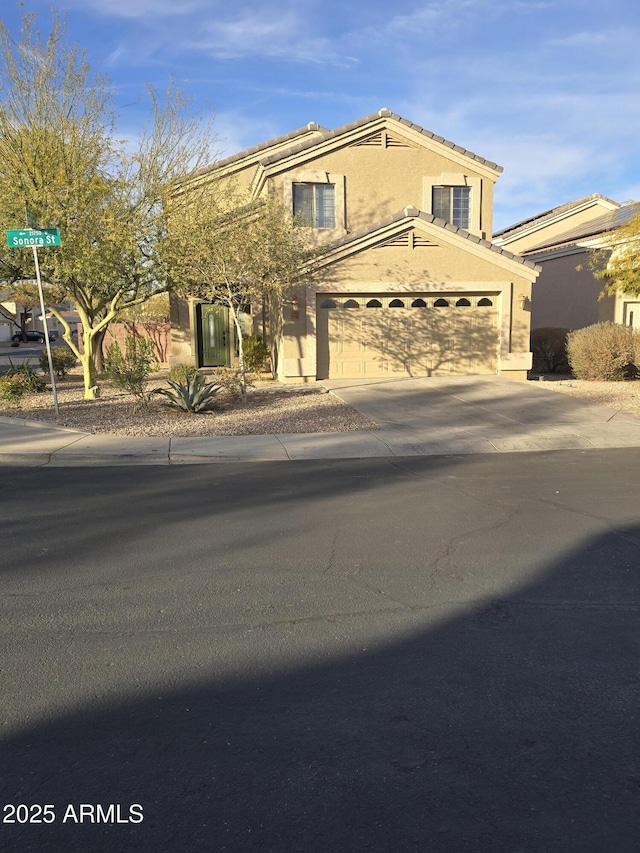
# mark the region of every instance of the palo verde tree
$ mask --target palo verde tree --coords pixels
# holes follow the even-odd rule
[[[604,293],[613,296],[620,292],[631,295],[640,295],[640,204],[633,209],[631,218],[625,223],[609,232],[602,240],[600,245],[591,252],[590,264],[595,276],[604,282]]]
[[[24,15],[19,38],[15,40],[0,21],[0,228],[18,228],[24,223],[25,207],[37,214],[39,226],[61,228],[62,247],[42,249],[39,254],[42,275],[48,284],[49,308],[65,329],[64,338],[83,365],[86,399],[97,393],[97,360],[105,330],[118,314],[167,289],[167,279],[158,250],[166,229],[163,197],[177,178],[211,160],[211,130],[190,114],[186,100],[172,84],[162,98],[149,88],[149,121],[134,152],[117,138],[113,94],[105,77],[93,74],[83,52],[66,42],[64,24],[54,12],[49,36],[41,38],[33,15]],[[34,277],[30,250],[2,250],[12,257],[1,265],[13,270],[5,284]],[[57,306],[71,301],[82,322],[82,345],[73,340],[70,327]]]
[[[244,337],[252,331],[244,327],[243,316],[247,310],[267,305],[272,316],[279,316],[282,301],[294,285],[313,276],[318,251],[310,248],[307,229],[298,226],[273,193],[253,202],[231,185],[226,187],[204,183],[199,186],[183,185],[169,201],[169,229],[163,250],[165,262],[170,271],[173,291],[184,297],[219,304],[228,308],[236,333],[242,402],[246,401],[247,378],[244,351]]]

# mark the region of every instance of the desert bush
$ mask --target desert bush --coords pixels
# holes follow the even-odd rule
[[[57,377],[62,378],[76,365],[77,359],[75,355],[71,350],[64,347],[51,347],[51,354],[53,369]],[[49,369],[48,357],[46,351],[42,351],[39,361],[42,370],[46,373]]]
[[[170,381],[177,382],[183,382],[199,374],[198,368],[195,365],[183,363],[173,365],[170,369],[168,377]]]
[[[633,362],[636,372],[636,378],[640,377],[640,331],[636,329],[633,336],[634,352],[634,358]]]
[[[546,327],[531,330],[531,348],[533,355],[533,372],[538,373],[560,373],[569,371],[569,365],[567,353],[567,337],[569,330],[564,328]]]
[[[206,383],[201,374],[197,373],[180,381],[169,380],[170,389],[154,389],[153,393],[164,397],[169,407],[193,413],[198,413],[208,411],[214,408],[216,402],[215,398],[221,388],[215,383]]]
[[[270,353],[269,347],[265,344],[261,337],[257,335],[248,335],[243,340],[243,347],[245,367],[248,372],[260,373],[263,370],[269,357]]]
[[[28,377],[24,374],[20,373],[9,375],[4,375],[0,376],[0,400],[14,406],[20,406],[22,400],[25,395],[31,391]]]
[[[38,374],[33,366],[26,360],[16,364],[9,358],[9,367],[5,372],[5,376],[14,377],[20,376],[24,377],[24,384],[27,392],[38,393],[45,391],[46,387],[45,381]]]
[[[138,411],[148,403],[150,397],[150,393],[147,387],[147,381],[150,374],[156,367],[153,342],[145,338],[129,336],[125,339],[125,353],[115,341],[109,346],[105,359],[105,374],[115,387],[134,396],[136,401],[132,412]]]
[[[607,322],[597,324],[569,333],[567,340],[567,350],[569,362],[574,374],[578,379],[616,381],[635,377],[638,372],[635,362],[637,348],[636,341],[637,335],[630,326]]]
[[[210,376],[214,383],[230,396],[236,398],[240,398],[242,386],[239,370],[232,368],[219,367],[208,370]],[[251,374],[245,374],[246,385],[251,387],[253,378]]]

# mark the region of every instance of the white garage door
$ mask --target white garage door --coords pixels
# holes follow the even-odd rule
[[[461,374],[495,374],[497,370],[498,331],[497,294],[417,294],[389,294],[376,296],[356,294],[324,295],[318,298],[317,314],[318,378],[398,377]]]

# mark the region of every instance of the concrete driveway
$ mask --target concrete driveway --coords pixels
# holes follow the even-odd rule
[[[328,380],[321,383],[334,394],[376,422],[381,427],[377,437],[388,445],[394,455],[571,449],[640,447],[640,417],[600,405],[591,404],[549,389],[547,383],[514,381],[494,377],[467,376],[384,380]]]

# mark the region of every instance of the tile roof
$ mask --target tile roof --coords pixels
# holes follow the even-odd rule
[[[582,205],[591,200],[601,199],[611,204],[619,206],[618,203],[598,193],[594,193],[573,201],[568,202],[546,211],[540,213],[511,225],[494,233],[494,238],[507,236],[512,237],[520,231],[535,223],[541,224],[548,220]]]
[[[576,226],[550,239],[530,248],[523,252],[524,256],[534,253],[539,253],[545,250],[570,245],[582,240],[602,234],[615,229],[627,223],[635,216],[640,215],[640,202],[628,201],[621,205],[617,210],[605,213],[594,219]]]
[[[420,134],[441,144],[492,169],[502,172],[503,168],[494,163],[427,130],[392,112],[387,108],[383,108],[376,113],[373,113],[323,134],[322,140],[314,139],[303,142],[283,152],[273,154],[262,161],[262,166],[267,166],[277,162],[287,156],[307,150],[322,142],[338,138],[342,135],[351,131],[367,125],[382,118],[390,118]]]
[[[349,234],[331,243],[326,247],[328,253],[349,244],[377,231],[408,218],[415,218],[435,225],[445,230],[455,233],[471,242],[481,246],[505,257],[510,260],[535,270],[540,270],[539,266],[533,261],[511,252],[501,247],[435,216],[421,211],[414,207],[408,207],[370,226]]]
[[[231,155],[210,165],[197,170],[194,174],[194,176],[207,173],[216,169],[225,167],[245,158],[250,157],[260,152],[269,148],[295,139],[313,131],[319,131],[323,136],[331,132],[327,129],[314,122],[310,122],[305,126]]]
[[[253,156],[274,146],[290,141],[294,144],[296,139],[312,131],[318,131],[321,136],[288,146],[285,150],[271,154],[260,160],[263,166],[271,165],[286,157],[312,148],[321,142],[338,138],[344,134],[383,118],[390,118],[412,130],[486,166],[499,172],[503,171],[502,167],[411,122],[383,107],[381,110],[332,130],[323,127],[312,121],[303,127],[237,153],[201,169],[194,173],[193,177],[229,166],[245,158]]]

